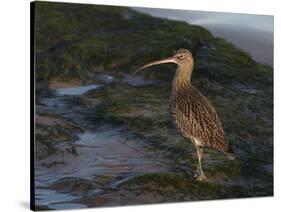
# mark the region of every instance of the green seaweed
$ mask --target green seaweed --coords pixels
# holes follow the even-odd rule
[[[176,173],[155,173],[151,174],[147,174],[139,176],[127,181],[120,185],[123,189],[124,188],[141,193],[148,192],[156,192],[162,195],[168,196],[170,198],[175,201],[180,194],[182,194],[184,200],[188,199],[191,200],[199,200],[216,199],[227,198],[244,197],[248,197],[247,191],[243,187],[237,186],[227,186],[219,184],[204,182],[198,182],[191,179],[183,176]]]
[[[206,29],[183,22],[151,17],[125,7],[102,6],[90,5],[40,2],[35,2],[36,68],[36,79],[40,81],[58,78],[63,81],[71,79],[89,79],[94,72],[104,69],[110,72],[121,72],[125,73],[132,72],[142,65],[155,59],[169,56],[179,48],[189,48],[196,56],[194,78],[198,79],[203,75],[220,83],[227,84],[235,82],[241,82],[256,83],[257,79],[267,83],[272,82],[271,68],[257,63],[247,54],[224,40],[216,38]],[[149,78],[170,80],[174,72],[170,65],[163,65],[161,72],[153,71],[142,73]],[[235,77],[240,74],[239,78]],[[154,70],[159,68],[151,68]]]
[[[41,159],[42,159],[48,156],[57,152],[57,145],[63,142],[67,142],[68,143],[73,141],[77,138],[76,133],[77,129],[72,129],[74,128],[68,129],[68,127],[67,126],[61,125],[48,126],[48,127],[41,125],[37,124],[36,127],[37,131],[35,136],[36,146],[35,144],[36,150],[36,158]]]

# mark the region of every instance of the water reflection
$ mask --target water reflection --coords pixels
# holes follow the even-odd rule
[[[92,85],[83,86],[79,86],[67,88],[62,88],[56,89],[56,93],[59,95],[80,95],[92,89],[95,89],[101,86],[102,85],[90,84]]]

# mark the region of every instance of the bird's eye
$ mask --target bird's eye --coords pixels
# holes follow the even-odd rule
[[[183,59],[184,57],[181,53],[179,56],[180,59]]]

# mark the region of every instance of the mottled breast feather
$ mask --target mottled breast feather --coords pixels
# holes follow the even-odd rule
[[[216,112],[210,101],[199,92],[196,88],[191,85],[188,85],[176,92],[171,96],[170,107],[171,116],[176,128],[181,135],[186,138],[193,140],[195,139],[201,142],[202,146],[207,146],[216,149],[225,153],[232,152],[226,140],[223,128]]]

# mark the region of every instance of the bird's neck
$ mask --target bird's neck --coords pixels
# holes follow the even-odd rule
[[[189,86],[191,86],[191,76],[193,68],[193,65],[188,65],[190,66],[178,66],[176,73],[173,80],[172,91],[173,95],[175,95],[180,91],[184,89]]]

